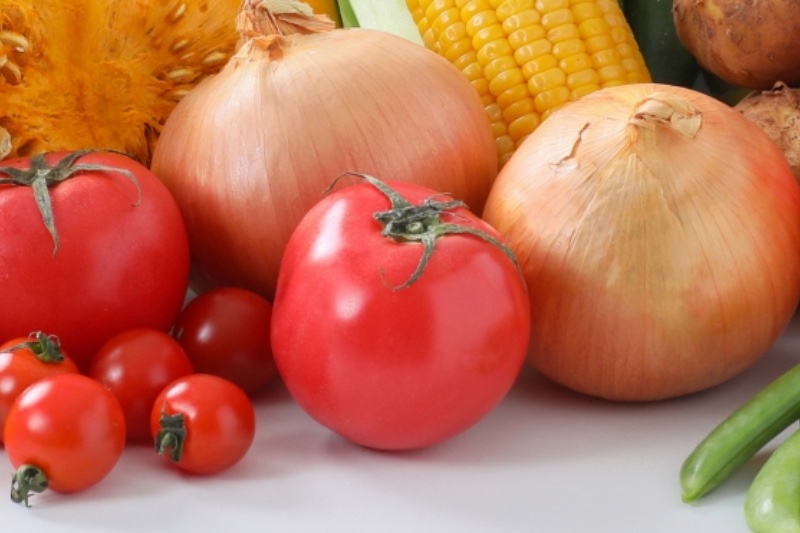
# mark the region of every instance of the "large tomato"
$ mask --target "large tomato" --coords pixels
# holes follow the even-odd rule
[[[71,152],[0,161],[0,293],[8,304],[0,307],[0,339],[27,336],[30,331],[43,330],[59,338],[63,347],[82,370],[86,370],[96,350],[114,334],[136,327],[151,327],[167,331],[182,307],[188,283],[189,253],[186,229],[174,199],[160,181],[146,168],[125,155],[108,152]]]
[[[499,403],[515,381],[525,358],[529,337],[529,303],[526,289],[513,257],[494,230],[461,205],[422,186],[396,182],[386,185],[369,177],[369,182],[348,186],[325,197],[306,215],[292,235],[283,259],[273,309],[272,335],[273,353],[280,374],[292,396],[314,419],[351,441],[369,447],[391,450],[419,448],[441,442],[471,427]]]

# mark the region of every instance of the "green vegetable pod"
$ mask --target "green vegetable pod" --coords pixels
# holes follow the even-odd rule
[[[759,471],[749,489],[746,497],[744,509],[748,526],[756,533],[800,533],[800,432],[796,432],[778,446]]]
[[[685,460],[680,471],[680,479],[683,501],[688,503],[699,499],[723,483],[730,475],[751,458],[765,445],[785,429],[800,418],[800,364],[779,377],[728,416],[703,439]]]

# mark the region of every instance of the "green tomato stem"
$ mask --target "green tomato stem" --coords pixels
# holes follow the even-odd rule
[[[438,239],[451,234],[467,234],[475,236],[500,249],[513,263],[524,284],[524,276],[516,257],[511,249],[494,237],[475,228],[442,221],[443,216],[458,217],[454,210],[469,208],[462,200],[439,200],[445,195],[434,195],[418,205],[414,205],[383,181],[369,175],[355,172],[347,172],[338,177],[328,189],[329,191],[342,176],[349,175],[361,178],[384,194],[390,200],[390,209],[374,213],[374,218],[382,224],[382,236],[397,242],[408,243],[419,243],[423,245],[423,253],[415,270],[405,282],[391,289],[398,290],[407,288],[419,279],[433,254]]]
[[[179,462],[182,458],[187,432],[182,412],[170,415],[162,411],[160,419],[160,429],[155,439],[155,449],[159,455],[163,455],[168,452],[170,459],[174,462]]]
[[[8,184],[31,187],[38,208],[43,222],[51,236],[54,244],[53,256],[57,253],[59,246],[59,237],[55,224],[49,188],[72,177],[76,174],[83,172],[116,172],[122,174],[128,178],[136,185],[138,192],[137,201],[132,205],[137,206],[141,201],[142,191],[137,179],[132,172],[126,169],[94,164],[85,164],[76,162],[81,157],[99,150],[88,149],[71,152],[56,164],[51,166],[46,162],[45,154],[37,154],[30,159],[30,168],[25,170],[7,166],[0,166],[0,184]]]
[[[19,349],[25,348],[30,350],[39,361],[48,364],[57,364],[63,362],[65,358],[60,346],[60,341],[57,336],[47,335],[41,331],[31,333],[27,341],[21,343],[4,349],[3,352],[9,353]]]
[[[10,496],[13,503],[24,503],[25,507],[30,507],[29,500],[33,493],[40,493],[48,488],[49,483],[45,474],[39,467],[28,464],[22,464],[12,477]]]

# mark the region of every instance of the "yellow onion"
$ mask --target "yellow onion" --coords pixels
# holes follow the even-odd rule
[[[318,17],[287,9],[298,2],[245,0],[237,22],[242,36],[239,50],[219,74],[202,82],[179,103],[166,122],[154,154],[152,168],[172,192],[182,210],[189,230],[193,261],[192,286],[199,292],[221,285],[240,285],[272,299],[283,250],[297,223],[337,177],[346,172],[361,172],[385,179],[419,183],[465,201],[479,215],[499,167],[490,123],[477,94],[463,74],[443,58],[419,45],[384,32],[362,29],[335,29]]]
[[[800,297],[800,189],[782,153],[758,127],[728,106],[693,90],[656,84],[641,84],[602,89],[552,115],[519,149],[497,177],[486,204],[484,218],[506,237],[524,271],[532,303],[531,362],[542,374],[575,391],[612,400],[643,401],[674,397],[718,385],[748,368],[767,351],[791,319]]]

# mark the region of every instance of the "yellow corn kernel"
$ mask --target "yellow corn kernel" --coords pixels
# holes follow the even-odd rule
[[[571,39],[566,41],[558,42],[553,45],[552,54],[560,60],[565,60],[584,53],[585,51],[585,47],[584,42],[578,39]]]
[[[439,41],[442,47],[445,51],[457,43],[469,39],[466,32],[465,25],[461,22],[457,22],[444,29],[439,36]],[[472,49],[470,42],[468,51]]]
[[[431,21],[431,27],[438,37],[449,27],[460,20],[460,15],[458,10],[454,6],[441,12],[434,18],[429,18]]]
[[[517,84],[498,95],[496,99],[497,104],[503,109],[510,107],[511,105],[524,99],[530,96],[525,84]]]
[[[507,32],[509,44],[515,49],[519,49],[529,43],[546,38],[546,31],[540,24],[535,23],[528,26],[514,30],[515,31],[509,33]]]
[[[592,72],[592,61],[590,56],[584,52],[580,53],[576,53],[565,58],[559,61],[559,67],[568,75],[583,71],[588,71]]]
[[[568,8],[570,4],[570,0],[535,0],[535,8],[541,13],[546,13],[562,9]]]
[[[497,103],[492,103],[484,107],[491,124],[496,137],[507,135],[508,129],[507,124],[503,118],[502,110]]]
[[[596,70],[588,68],[567,75],[566,82],[567,87],[574,91],[586,86],[599,86],[600,82],[600,78]]]
[[[565,23],[550,29],[547,31],[546,38],[547,38],[554,43],[564,42],[570,40],[580,40],[581,36],[578,28],[575,24],[569,23]]]
[[[534,4],[533,0],[507,0],[497,7],[497,14],[498,18],[504,25],[508,24],[511,30],[526,26],[527,25],[537,23],[541,20],[541,14],[535,9],[533,9]]]
[[[520,126],[514,126],[515,121],[528,115],[536,111],[534,101],[532,98],[525,98],[516,102],[515,102],[503,110],[503,117],[509,125],[509,132]]]
[[[501,164],[508,160],[519,145],[549,116],[564,105],[602,88],[621,84],[651,81],[640,51],[617,0],[407,0],[407,6],[426,46],[444,56],[464,74],[475,89],[485,108],[496,142]]]
[[[500,39],[488,43],[479,49],[477,55],[478,61],[485,66],[496,59],[503,57],[509,57],[513,55],[513,50],[506,39]]]
[[[552,54],[548,53],[526,62],[522,69],[525,78],[529,80],[536,75],[547,71],[558,66],[560,61]]]
[[[515,85],[526,83],[521,70],[517,67],[509,69],[505,70],[493,78],[489,83],[490,92],[497,97],[504,92],[510,89]]]
[[[583,2],[577,3],[571,6],[571,9],[576,22],[579,24],[587,20],[602,18],[603,12],[597,3],[589,1],[587,2]]]
[[[540,115],[536,112],[533,100],[532,98],[526,99],[524,110],[520,109],[521,112],[525,112],[525,114],[513,120],[508,127],[510,137],[516,140],[517,145],[535,130],[541,122]]]
[[[483,66],[483,73],[488,80],[492,81],[497,78],[506,71],[513,69],[518,69],[514,58],[510,56],[502,56]]]
[[[495,140],[499,157],[499,165],[502,167],[512,156],[517,146],[512,138],[508,135],[504,135],[495,138]]]
[[[453,65],[460,71],[464,72],[466,68],[470,67],[472,64],[477,62],[477,54],[474,50],[470,50],[470,51],[461,56],[457,58],[453,61]]]
[[[448,43],[446,39],[440,39],[439,43],[442,49],[441,55],[445,57],[449,61],[454,64],[458,60],[466,55],[474,52],[471,41],[468,37],[466,37],[454,43]]]
[[[556,66],[545,71],[534,75],[528,82],[528,85],[532,93],[537,95],[541,93],[557,87],[566,85],[566,76],[562,70]]]
[[[574,23],[574,18],[570,9],[568,8],[564,8],[542,14],[541,24],[547,31],[555,29],[561,26]]]

